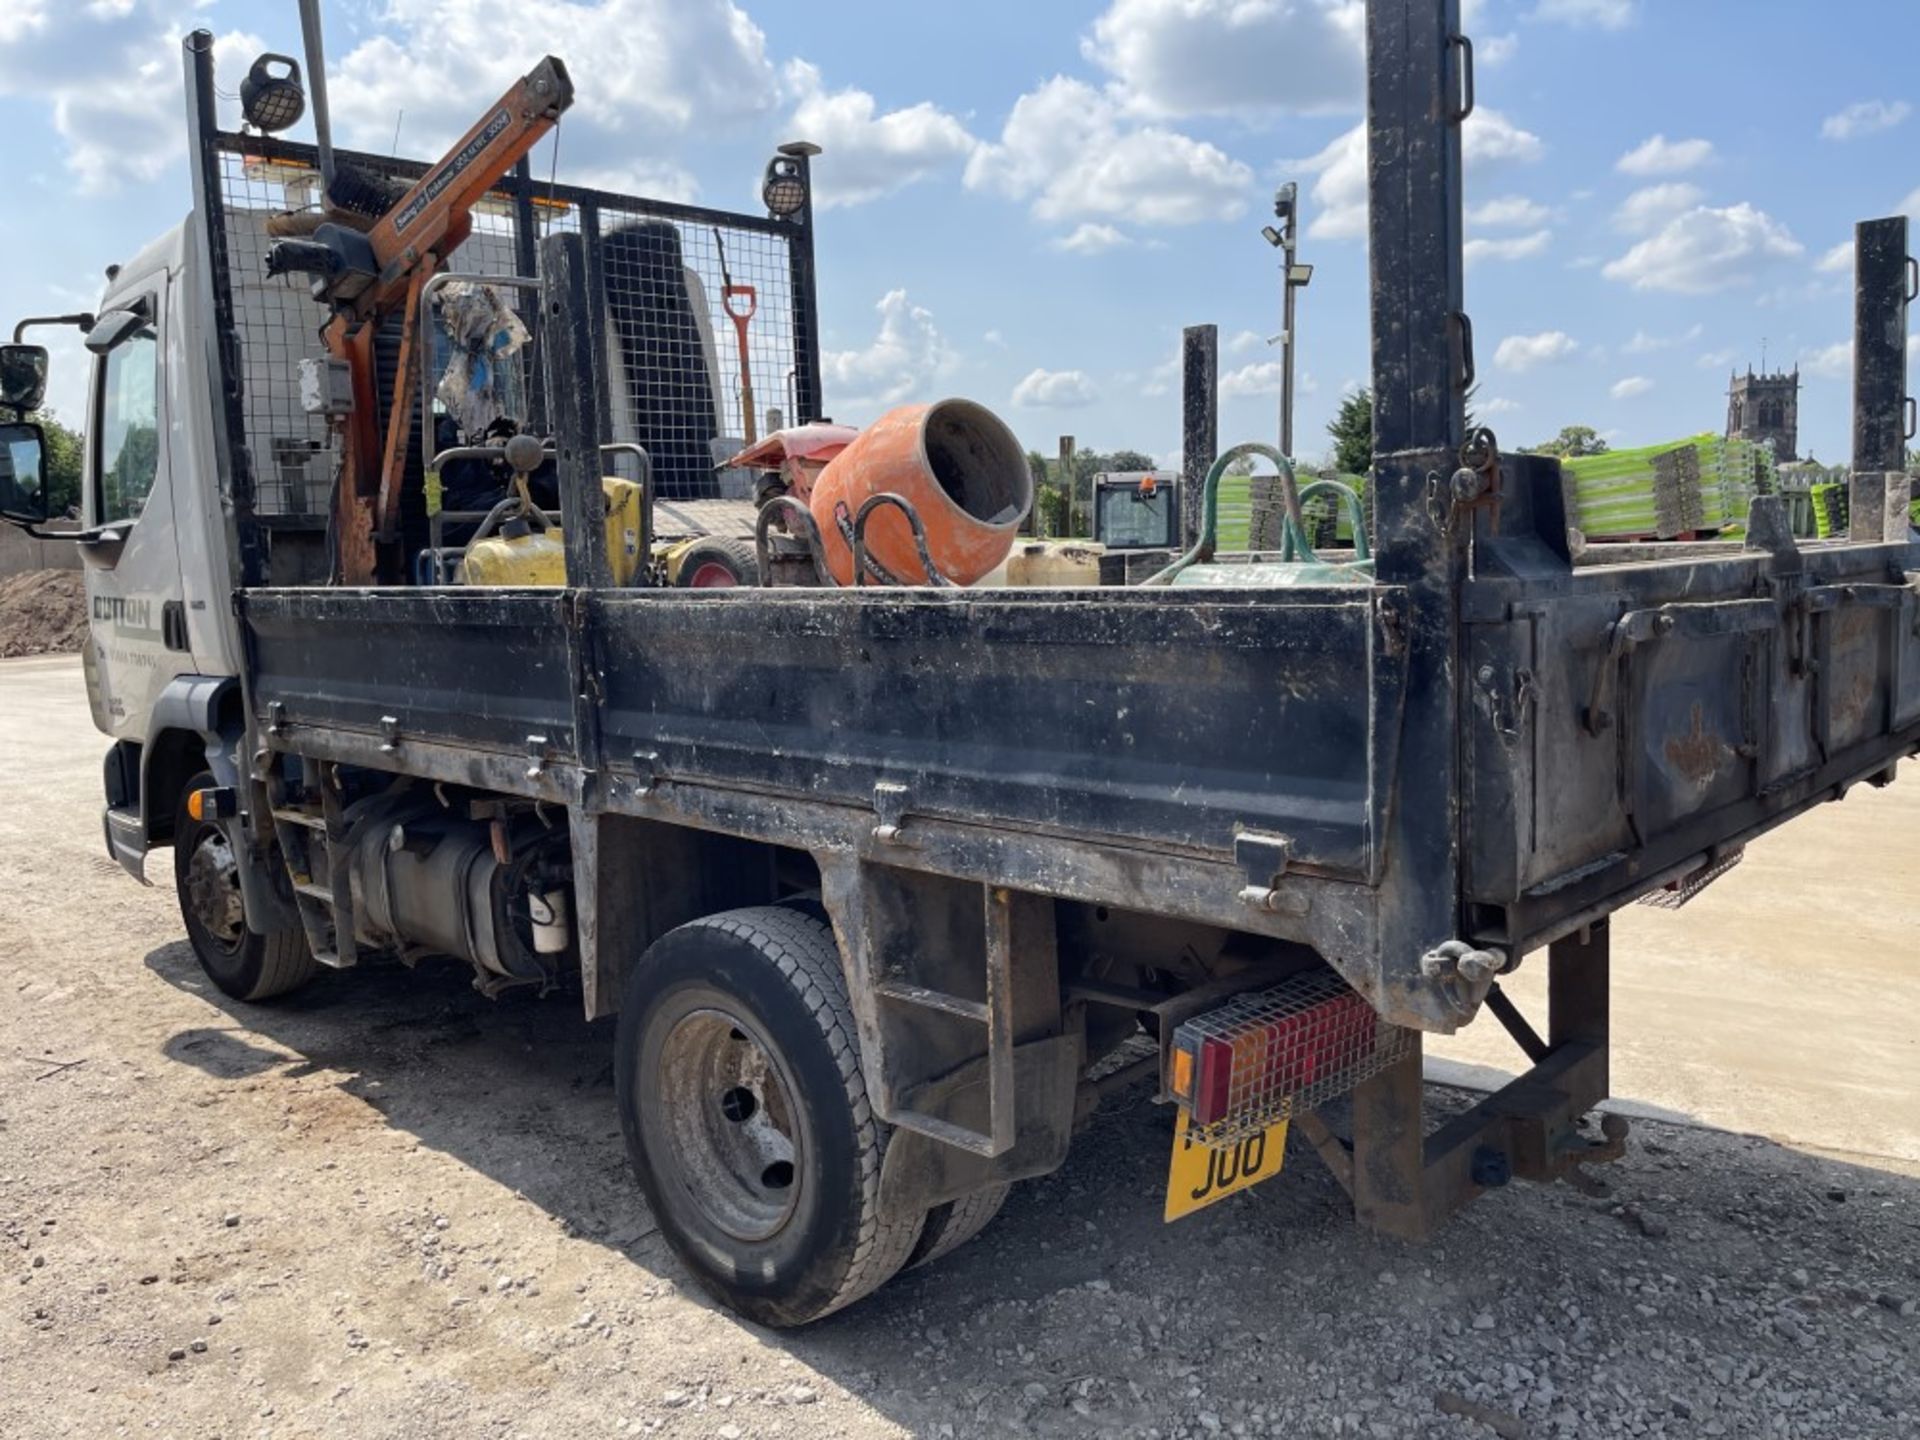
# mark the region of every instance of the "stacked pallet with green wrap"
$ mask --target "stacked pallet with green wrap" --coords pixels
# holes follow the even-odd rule
[[[1744,528],[1749,507],[1754,496],[1776,494],[1779,488],[1777,463],[1771,443],[1757,443],[1737,438],[1723,441],[1720,474],[1722,506],[1725,518],[1722,528]]]
[[[1813,484],[1810,489],[1815,537],[1824,539],[1844,536],[1849,532],[1850,502],[1849,486],[1845,482],[1830,481]]]
[[[1573,523],[1591,540],[1670,539],[1742,525],[1757,482],[1756,447],[1744,441],[1729,441],[1709,433],[1679,441],[1570,459],[1562,463],[1568,478]]]
[[[1281,547],[1281,518],[1283,510],[1277,478],[1270,473],[1257,476],[1227,474],[1221,478],[1218,495],[1217,544],[1221,552],[1278,551]],[[1345,507],[1332,495],[1316,495],[1302,504],[1311,543],[1320,549],[1352,546],[1352,527]],[[1365,499],[1368,481],[1365,477],[1339,474],[1327,476],[1350,486]],[[1302,471],[1297,482],[1304,487],[1318,476]]]

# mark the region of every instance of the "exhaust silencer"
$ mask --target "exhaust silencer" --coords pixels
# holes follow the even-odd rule
[[[1032,477],[1017,439],[1000,419],[975,402],[949,398],[935,403],[897,407],[864,430],[819,473],[808,506],[820,531],[829,570],[839,585],[853,584],[853,531],[861,506],[875,494],[894,494],[910,505],[924,526],[929,556],[944,579],[965,586],[988,574],[1008,555],[1033,499]],[[868,516],[864,539],[870,565],[894,584],[930,584],[907,519],[896,506],[882,506]]]

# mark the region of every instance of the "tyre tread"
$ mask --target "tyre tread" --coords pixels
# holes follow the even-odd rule
[[[291,928],[265,935],[260,977],[247,996],[252,1001],[269,999],[292,991],[304,985],[317,974],[321,967],[310,951],[303,929]]]
[[[321,967],[310,951],[304,929],[298,926],[260,934],[259,973],[243,993],[215,977],[204,956],[200,957],[203,969],[226,993],[243,1002],[250,1003],[267,1000],[296,990],[312,979]],[[183,817],[186,797],[195,789],[214,782],[211,772],[201,771],[186,782],[176,800],[175,848],[176,852],[175,877],[177,893],[180,886],[179,856],[180,837],[187,832]],[[185,894],[176,894],[180,904],[185,907]],[[189,943],[198,951],[189,926]]]
[[[1011,1185],[1004,1183],[990,1186],[929,1211],[923,1236],[907,1263],[907,1268],[917,1268],[937,1261],[971,1241],[992,1222],[1004,1205],[1010,1193]]]
[[[683,578],[680,584],[688,585],[693,572],[703,560],[723,557],[733,566],[742,586],[753,586],[759,583],[758,551],[753,543],[736,537],[707,536],[690,548],[681,558],[679,573]]]

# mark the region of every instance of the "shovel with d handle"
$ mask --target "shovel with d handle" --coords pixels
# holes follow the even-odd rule
[[[757,292],[753,286],[733,284],[727,264],[724,247],[719,231],[716,227],[713,232],[722,272],[723,287],[722,292],[723,308],[733,323],[736,332],[739,362],[739,383],[745,445],[750,446],[757,442],[757,425],[751,379],[748,327],[757,310]]]

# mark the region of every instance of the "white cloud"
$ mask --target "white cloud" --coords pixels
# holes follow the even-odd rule
[[[926,102],[880,114],[873,95],[853,87],[829,93],[823,88],[820,70],[805,61],[794,60],[785,67],[786,83],[799,100],[785,131],[821,145],[832,160],[815,171],[816,203],[825,208],[873,200],[968,158],[978,143],[957,118]]]
[[[1098,399],[1098,392],[1090,378],[1081,370],[1051,371],[1037,367],[1017,384],[1012,395],[1012,404],[1018,408],[1061,409],[1083,408],[1092,404]]]
[[[1645,376],[1635,375],[1622,378],[1610,387],[1610,395],[1617,400],[1627,400],[1646,394],[1654,388],[1654,381]]]
[[[1615,212],[1612,221],[1614,228],[1626,234],[1645,235],[1660,229],[1677,216],[1695,207],[1704,197],[1704,192],[1697,186],[1684,182],[1671,182],[1644,187],[1631,193]]]
[[[1550,230],[1542,229],[1527,235],[1497,239],[1474,238],[1465,242],[1463,252],[1466,263],[1473,264],[1483,261],[1510,261],[1538,256],[1549,247],[1552,236]]]
[[[1227,342],[1224,348],[1230,353],[1238,355],[1245,354],[1261,349],[1267,344],[1267,337],[1246,328],[1235,333]]]
[[[1364,123],[1339,135],[1315,156],[1297,163],[1297,168],[1316,176],[1311,189],[1312,217],[1307,228],[1310,236],[1323,239],[1364,238],[1367,227],[1367,135]]]
[[[1518,413],[1524,408],[1520,403],[1505,397],[1494,397],[1482,401],[1476,400],[1471,404],[1477,419],[1485,420],[1508,414]]]
[[[1619,29],[1628,25],[1636,18],[1636,0],[1541,0],[1533,13],[1535,19],[1559,22],[1577,26],[1595,26],[1608,29]]]
[[[524,73],[530,58],[549,53],[565,56],[577,95],[564,124],[566,161],[572,170],[626,171],[648,148],[689,134],[740,131],[770,115],[781,101],[782,84],[760,28],[732,0],[606,0],[591,6],[560,0],[391,0],[379,11],[378,30],[330,66],[329,85],[334,121],[342,142],[386,153],[400,112],[405,111],[403,148],[411,153],[436,154],[467,130],[477,103],[502,92]]]
[[[1090,255],[1131,244],[1130,237],[1115,227],[1104,223],[1084,222],[1067,235],[1055,238],[1050,242],[1053,248],[1070,253]]]
[[[1279,393],[1284,373],[1283,361],[1274,360],[1255,362],[1224,373],[1220,378],[1219,391],[1223,398],[1240,398]]]
[[[1763,266],[1779,260],[1795,258],[1805,252],[1786,227],[1749,203],[1722,208],[1698,207],[1669,221],[1662,229],[1604,267],[1604,276],[1642,290],[1700,294],[1748,285]]]
[[[638,156],[627,161],[567,168],[567,181],[585,187],[621,194],[641,195],[649,198],[687,203],[695,201],[699,195],[699,182],[692,173],[673,162]]]
[[[1802,354],[1799,364],[1802,371],[1820,378],[1844,380],[1851,378],[1853,366],[1853,341],[1842,341]]]
[[[1829,140],[1844,141],[1867,136],[1889,130],[1904,121],[1912,112],[1912,105],[1904,100],[1892,102],[1872,100],[1858,102],[1824,119],[1821,129],[1822,137]]]
[[[1220,375],[1219,392],[1223,398],[1247,398],[1280,394],[1284,376],[1284,363],[1278,359],[1250,363]],[[1318,393],[1319,387],[1317,379],[1309,373],[1299,371],[1294,379],[1298,394],[1311,395]]]
[[[1521,228],[1545,225],[1553,216],[1553,212],[1546,206],[1525,197],[1514,195],[1496,198],[1469,208],[1465,215],[1469,226],[1481,228],[1515,227]]]
[[[1729,347],[1705,353],[1698,357],[1696,364],[1700,369],[1711,369],[1729,367],[1738,359],[1739,352],[1737,348]]]
[[[1708,163],[1714,156],[1714,147],[1710,141],[1698,138],[1670,141],[1662,134],[1657,134],[1624,155],[1615,164],[1620,173],[1638,176],[1648,176],[1683,173]]]
[[[1545,146],[1539,136],[1516,125],[1501,112],[1483,106],[1475,109],[1463,128],[1463,154],[1466,163],[1490,166],[1501,162],[1532,163],[1545,154]]]
[[[1080,45],[1084,56],[1113,77],[1113,91],[1129,111],[1151,117],[1176,117],[1203,114],[1352,111],[1363,100],[1363,5],[1354,0],[1112,0]]]
[[[1517,32],[1491,36],[1479,45],[1477,55],[1478,60],[1492,68],[1506,64],[1517,52],[1520,41]]]
[[[955,356],[937,329],[931,312],[910,302],[904,288],[888,291],[875,306],[881,322],[875,339],[863,349],[823,352],[823,379],[835,413],[875,409],[900,403],[919,395],[934,380],[952,368]]]
[[[1816,268],[1820,273],[1839,273],[1850,272],[1855,266],[1855,241],[1847,240],[1836,245],[1825,253],[1817,263]]]
[[[1700,338],[1704,332],[1703,324],[1695,324],[1684,333],[1672,336],[1656,336],[1640,330],[1622,347],[1624,352],[1630,354],[1654,353],[1688,344]]]
[[[66,164],[82,193],[108,193],[125,183],[152,180],[186,152],[179,40],[196,7],[188,0],[146,0],[142,3],[49,4],[36,0],[0,0],[0,96],[24,96],[46,103],[66,152]],[[265,45],[256,36],[232,31],[215,39],[216,68],[230,86]],[[237,104],[227,104],[222,120],[231,126],[239,123]]]
[[[1554,330],[1532,335],[1509,336],[1501,341],[1495,352],[1495,362],[1500,368],[1523,374],[1542,365],[1564,360],[1579,349],[1578,343],[1562,331]]]
[[[1901,213],[1916,221],[1920,221],[1920,189],[1916,189],[1899,205],[1897,213]]]
[[[1367,135],[1364,123],[1344,132],[1314,157],[1294,162],[1292,167],[1317,176],[1312,186],[1313,216],[1307,232],[1316,239],[1363,238],[1367,227]],[[1468,164],[1491,170],[1506,164],[1531,163],[1544,155],[1545,146],[1538,136],[1514,124],[1501,112],[1482,106],[1475,110],[1463,130],[1463,153]]]
[[[1051,221],[1108,216],[1144,224],[1185,224],[1234,218],[1243,213],[1254,178],[1252,170],[1213,145],[1158,126],[1131,126],[1111,99],[1079,80],[1057,75],[1015,102],[998,142],[981,145],[968,161],[964,179],[970,188],[991,190],[1031,203],[1036,218]]]

